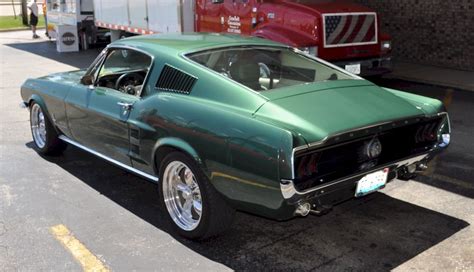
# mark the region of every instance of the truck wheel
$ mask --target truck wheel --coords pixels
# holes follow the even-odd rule
[[[174,152],[167,155],[162,161],[160,168],[160,182],[159,186],[160,198],[161,203],[174,230],[183,237],[190,239],[200,240],[215,236],[223,232],[231,225],[235,210],[230,207],[219,193],[215,189],[194,161],[187,156],[180,152]]]
[[[30,107],[30,124],[33,140],[37,150],[40,154],[47,155],[59,155],[65,149],[67,145],[62,141],[58,138],[58,134],[47,117],[44,113],[41,106],[35,102],[33,102]]]

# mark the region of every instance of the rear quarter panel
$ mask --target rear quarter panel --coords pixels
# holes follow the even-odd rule
[[[293,146],[293,135],[286,130],[256,119],[253,114],[267,99],[261,95],[236,84],[212,71],[190,62],[180,55],[175,58],[156,55],[155,64],[146,89],[147,96],[137,103],[130,117],[131,128],[140,130],[140,159],[145,161],[141,163],[132,159],[134,166],[146,171],[152,167],[159,166],[160,161],[155,161],[155,152],[163,145],[171,145],[187,153],[194,158],[216,189],[221,193],[238,209],[277,219],[286,219],[291,212],[285,211],[287,207],[280,190],[280,177],[291,178],[291,154]],[[190,94],[182,94],[164,91],[154,87],[164,64],[168,64],[196,77],[197,81]]]
[[[175,148],[183,150],[195,159],[216,189],[228,199],[239,209],[275,218],[275,213],[284,203],[280,189],[280,168],[289,169],[280,166],[282,153],[289,154],[292,146],[291,134],[279,128],[254,119],[247,111],[239,111],[224,104],[186,95],[165,92],[161,92],[144,100],[130,118],[132,126],[140,131],[140,156],[150,162],[154,161],[155,151],[164,145],[177,142]],[[155,161],[156,166],[161,162]]]

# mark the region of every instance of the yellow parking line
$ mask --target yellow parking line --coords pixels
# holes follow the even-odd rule
[[[69,251],[77,261],[82,265],[83,271],[88,272],[107,272],[110,270],[95,256],[78,240],[74,237],[65,225],[60,224],[52,227],[51,226],[50,230],[57,240],[61,242],[65,248],[69,250]]]

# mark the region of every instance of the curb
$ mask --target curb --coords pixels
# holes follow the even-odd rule
[[[446,82],[427,79],[414,77],[407,76],[394,74],[388,74],[383,77],[389,79],[397,79],[415,82],[420,83],[433,85],[451,88],[457,89],[465,91],[469,91],[474,92],[474,86],[467,86],[462,84],[458,84],[453,82]]]
[[[12,32],[16,31],[31,30],[31,28],[29,27],[20,27],[18,28],[12,28],[4,29],[0,29],[0,33],[3,32]],[[37,27],[36,29],[38,30],[45,29],[45,27]]]

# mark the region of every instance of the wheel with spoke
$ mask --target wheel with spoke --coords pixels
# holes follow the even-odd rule
[[[189,231],[195,229],[198,225],[200,221],[202,207],[200,190],[196,180],[196,178],[188,166],[184,163],[180,161],[172,161],[165,168],[162,181],[164,202],[169,213],[175,223],[184,230]]]
[[[182,153],[178,152],[173,152],[166,156],[163,160],[160,167],[160,198],[172,225],[178,233],[187,238],[192,239],[204,239],[218,234],[227,228],[232,221],[234,210],[227,204],[223,198],[214,188],[194,161]]]
[[[33,140],[36,147],[39,153],[46,155],[56,155],[62,152],[67,145],[59,139],[56,131],[45,114],[43,108],[37,102],[32,102],[30,108],[30,124]]]

